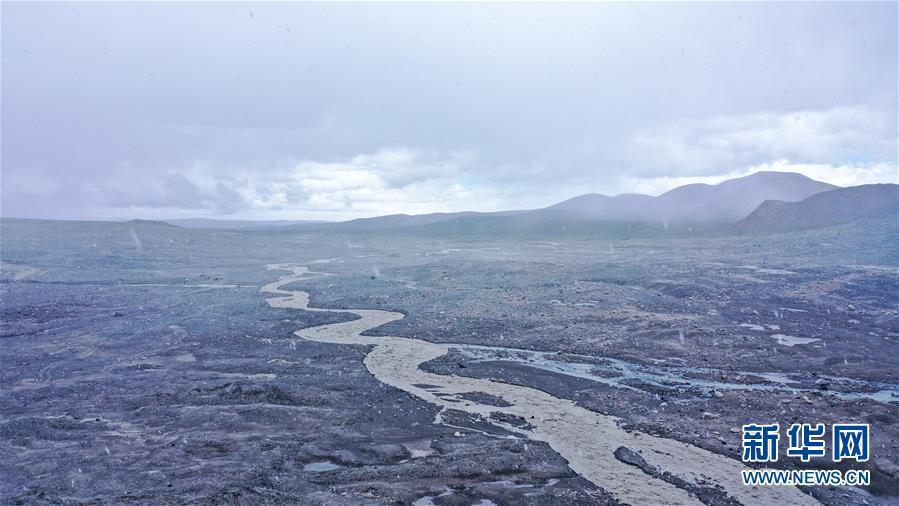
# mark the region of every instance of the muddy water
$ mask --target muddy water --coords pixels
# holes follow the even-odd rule
[[[740,390],[767,392],[790,392],[796,394],[822,394],[847,399],[868,399],[886,403],[899,401],[899,385],[864,381],[842,377],[826,375],[817,376],[842,385],[861,387],[871,391],[845,392],[829,390],[823,392],[816,388],[802,388],[797,386],[799,382],[782,373],[725,370],[680,365],[663,368],[655,368],[607,357],[603,358],[567,353],[562,360],[556,353],[502,347],[464,344],[447,344],[449,348],[458,352],[470,362],[513,362],[534,368],[593,381],[618,388],[651,394],[655,392],[628,383],[634,380],[650,385],[663,388],[680,387],[697,387],[710,396],[713,391]],[[714,379],[723,373],[761,379],[765,383],[741,383]]]
[[[568,400],[555,397],[540,390],[481,379],[433,374],[420,370],[418,365],[449,353],[448,346],[409,338],[362,336],[363,332],[402,318],[401,313],[371,309],[331,310],[310,307],[307,292],[283,290],[282,285],[321,275],[297,264],[273,264],[267,268],[292,272],[263,287],[262,291],[276,296],[266,300],[272,307],[299,309],[321,312],[350,312],[360,317],[356,320],[307,328],[294,333],[299,337],[320,342],[374,346],[364,360],[364,365],[379,380],[441,407],[486,416],[497,411],[526,419],[534,428],[521,429],[496,421],[495,425],[546,443],[567,460],[572,470],[625,502],[633,504],[701,504],[695,496],[665,481],[651,477],[636,467],[621,462],[612,454],[618,447],[625,446],[638,453],[651,465],[698,486],[719,486],[730,496],[746,504],[818,504],[815,500],[794,487],[744,487],[740,482],[740,471],[745,467],[738,461],[677,441],[620,429],[616,418],[585,409]],[[511,406],[499,407],[461,399],[459,394],[486,392],[504,399]]]

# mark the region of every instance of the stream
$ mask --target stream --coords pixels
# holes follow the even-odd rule
[[[325,275],[310,271],[305,265],[285,263],[268,265],[268,269],[290,272],[261,288],[264,293],[272,295],[267,301],[271,307],[319,312],[351,313],[360,317],[352,321],[321,325],[296,331],[295,336],[317,342],[373,346],[362,362],[376,379],[442,408],[464,411],[482,417],[497,426],[533,440],[545,442],[567,460],[572,470],[622,501],[633,504],[702,504],[697,497],[685,489],[646,473],[638,467],[619,461],[613,453],[620,447],[628,447],[661,473],[667,473],[697,488],[721,488],[730,497],[745,504],[818,504],[816,500],[795,487],[747,487],[740,483],[740,471],[747,468],[739,461],[681,442],[620,428],[616,417],[597,413],[537,389],[483,379],[429,373],[418,368],[421,364],[447,354],[453,346],[394,336],[377,337],[361,335],[366,331],[403,318],[399,312],[368,309],[335,310],[309,307],[309,293],[282,289],[284,285]],[[500,397],[510,405],[502,407],[478,403],[463,395],[482,392]],[[489,418],[495,412],[522,418],[531,425],[524,428]]]

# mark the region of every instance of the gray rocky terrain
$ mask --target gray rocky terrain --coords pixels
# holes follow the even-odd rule
[[[614,504],[625,501],[630,486],[706,504],[765,503],[735,496],[733,490],[685,480],[676,466],[656,458],[636,443],[641,437],[658,438],[658,445],[737,465],[740,445],[739,427],[747,422],[856,421],[872,424],[872,459],[861,465],[874,473],[872,487],[797,489],[803,501],[831,504],[890,504],[899,495],[899,409],[896,221],[882,219],[783,235],[674,228],[664,233],[608,227],[437,238],[426,233],[189,230],[152,222],[106,223],[3,220],[0,424],[0,501],[5,503],[464,504]],[[606,451],[575,457],[543,430],[554,407],[533,420],[519,409],[521,391],[611,423],[605,431],[622,439]],[[444,353],[412,370],[443,384],[387,385],[369,360],[383,338],[436,344]],[[383,310],[403,316],[363,332],[370,344],[315,341],[310,332],[357,318],[352,312],[316,310]],[[320,274],[289,280],[278,289],[309,294],[309,309],[271,304],[263,288],[290,273],[267,268],[269,264],[301,265]],[[596,478],[594,463],[607,461],[635,480]],[[779,467],[803,466],[797,459],[780,459]],[[583,426],[584,445],[598,434]],[[825,459],[814,467],[837,466]]]

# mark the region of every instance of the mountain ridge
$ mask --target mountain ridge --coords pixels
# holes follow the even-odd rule
[[[263,228],[286,230],[304,230],[353,231],[419,229],[453,224],[447,229],[460,230],[468,226],[477,229],[487,221],[495,230],[506,226],[514,230],[557,226],[562,223],[603,222],[658,224],[696,224],[733,225],[747,217],[764,202],[797,202],[820,193],[841,188],[794,172],[761,171],[745,176],[723,181],[717,184],[694,183],[677,187],[656,196],[634,193],[627,193],[610,196],[597,193],[586,193],[543,208],[489,212],[466,211],[419,214],[395,214],[335,222],[312,222],[277,220],[257,223],[228,220],[204,220],[211,223],[181,223],[173,219],[169,223],[192,228]],[[202,220],[181,220],[187,222]]]
[[[717,184],[695,183],[677,187],[655,197],[639,194],[623,194],[612,197],[600,194],[584,194],[544,209],[567,212],[585,218],[613,221],[722,222],[735,222],[745,217],[765,200],[798,201],[816,193],[838,188],[834,185],[814,180],[801,174],[788,172],[760,171],[744,177],[727,180]]]
[[[893,216],[899,222],[899,184],[870,184],[837,189],[819,193],[797,202],[787,202],[775,200],[767,200],[761,204],[750,214],[735,225],[737,229],[743,231],[779,231],[815,228],[838,225],[865,219]]]
[[[630,193],[611,196],[595,193],[582,194],[550,206],[536,209],[492,212],[477,212],[435,213],[416,215],[399,214],[357,219],[325,225],[347,230],[376,229],[380,230],[428,226],[451,221],[467,221],[481,217],[492,218],[515,217],[507,220],[512,227],[529,226],[554,220],[675,223],[684,222],[733,224],[745,217],[764,200],[778,200],[797,201],[819,192],[839,188],[834,185],[814,180],[798,173],[769,171],[760,171],[744,177],[727,180],[717,184],[694,183],[672,189],[658,196]]]

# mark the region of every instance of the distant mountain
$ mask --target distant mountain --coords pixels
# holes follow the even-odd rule
[[[216,219],[196,218],[194,219],[178,219],[166,220],[165,223],[184,228],[195,229],[222,229],[239,230],[258,229],[289,226],[294,225],[322,223],[328,223],[321,221],[283,220],[238,220]]]
[[[528,213],[528,211],[501,211],[499,212],[471,212],[435,213],[416,215],[398,214],[367,218],[360,218],[338,223],[320,224],[317,228],[326,228],[330,230],[353,231],[364,231],[389,230],[425,227],[444,222],[464,220],[476,220],[480,218],[509,216]],[[315,229],[317,225],[310,225],[302,227],[306,230]]]
[[[136,225],[140,226],[142,225],[155,226],[159,226],[172,227],[173,225],[164,221],[154,220],[137,219],[133,219],[126,222],[130,225]]]
[[[548,207],[542,210],[557,213],[564,213],[581,218],[608,221],[662,221],[655,218],[656,213],[653,209],[657,198],[640,194],[623,194],[615,196],[608,196],[600,194],[585,194]]]
[[[786,202],[774,200],[766,200],[748,216],[736,224],[739,230],[765,231],[816,228],[841,224],[869,218],[892,217],[899,221],[899,184],[871,184],[853,187],[837,189],[816,194],[798,202]]]
[[[441,229],[459,231],[468,228],[472,230],[509,230],[557,228],[564,222],[585,221],[675,223],[681,222],[720,223],[734,223],[746,216],[763,201],[771,199],[797,201],[816,193],[836,188],[832,185],[816,181],[796,173],[772,172],[760,172],[745,177],[726,181],[717,185],[693,184],[679,187],[657,197],[638,194],[625,194],[612,197],[598,194],[589,194],[578,196],[547,208],[523,211],[435,213],[419,215],[400,214],[358,219],[344,222],[302,226],[304,230],[323,229],[349,231],[364,231],[433,228],[439,224]]]
[[[751,175],[726,181],[716,185],[700,184],[690,184],[673,189],[657,197],[635,194],[624,194],[613,197],[597,194],[582,195],[546,208],[549,211],[567,213],[578,218],[607,221],[646,221],[732,223],[744,218],[765,200],[775,200],[795,202],[820,192],[838,188],[833,185],[813,180],[801,174],[782,172],[759,172]]]
[[[749,215],[758,205],[767,200],[798,201],[817,193],[838,188],[832,185],[814,180],[797,173],[773,172],[759,172],[748,176],[726,181],[716,185],[694,184],[678,187],[656,197],[638,194],[624,194],[612,197],[598,194],[585,194],[542,209],[493,212],[471,212],[435,213],[418,215],[398,214],[336,222],[258,221],[218,220],[209,219],[169,220],[171,224],[186,228],[227,229],[243,230],[281,227],[285,230],[338,232],[393,231],[463,233],[467,231],[488,234],[506,231],[577,230],[591,227],[586,223],[609,222],[634,224],[639,229],[641,223],[652,227],[671,224],[732,224]]]
[[[471,217],[479,215],[483,213],[471,212],[458,212],[456,213],[434,213],[418,215],[398,214],[381,216],[370,218],[361,218],[347,221],[340,224],[340,229],[355,229],[378,230],[411,227],[426,225],[456,218]]]

